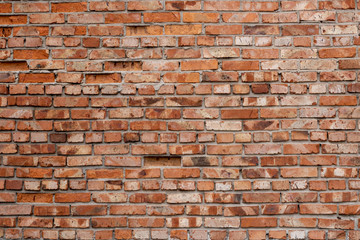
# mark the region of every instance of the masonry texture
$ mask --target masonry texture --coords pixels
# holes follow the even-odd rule
[[[0,213],[0,239],[171,239],[360,239],[359,169],[360,117],[359,38],[360,4],[353,0],[311,1],[75,1],[4,1],[0,3]]]

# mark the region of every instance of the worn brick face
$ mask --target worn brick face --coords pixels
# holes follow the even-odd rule
[[[360,2],[356,0],[288,0],[284,1],[264,0],[189,0],[115,0],[27,1],[5,0],[0,5],[0,239],[230,239],[360,239],[359,206],[360,100],[359,16]]]

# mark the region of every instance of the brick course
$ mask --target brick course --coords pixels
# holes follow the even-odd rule
[[[15,1],[8,0],[0,2],[0,239],[243,239],[360,239],[359,171],[360,115],[359,52],[359,3],[354,0],[312,1],[177,1],[171,0],[151,1]]]

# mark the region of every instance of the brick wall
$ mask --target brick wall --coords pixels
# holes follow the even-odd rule
[[[0,237],[7,239],[169,239],[359,239],[359,167],[360,119],[358,70],[360,66],[358,47],[360,43],[358,4],[355,0],[311,1],[93,1],[5,1],[0,2],[0,190]]]

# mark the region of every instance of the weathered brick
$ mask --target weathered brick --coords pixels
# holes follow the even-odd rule
[[[356,55],[359,42],[355,0],[313,1],[157,1],[52,1],[45,2],[0,2],[0,49],[0,149],[2,166],[0,170],[0,200],[3,204],[0,221],[0,238],[9,239],[31,238],[36,239],[255,239],[359,239],[353,217],[360,213],[358,204],[360,184],[358,177],[360,135],[357,131],[360,120],[358,70],[360,63]]]

